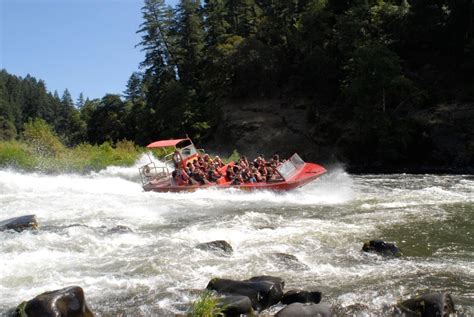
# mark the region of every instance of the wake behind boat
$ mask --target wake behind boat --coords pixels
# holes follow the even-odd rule
[[[201,149],[197,149],[190,138],[171,140],[162,140],[151,143],[146,147],[151,149],[162,148],[174,148],[174,152],[165,157],[166,166],[157,166],[150,158],[150,163],[139,168],[144,191],[171,192],[193,191],[202,188],[236,188],[246,190],[253,190],[262,189],[284,191],[300,187],[316,179],[326,172],[325,168],[317,164],[304,162],[296,152],[289,159],[281,161],[277,155],[267,162],[261,155],[249,163],[245,157],[241,157],[238,161],[224,164],[218,156],[212,158]]]

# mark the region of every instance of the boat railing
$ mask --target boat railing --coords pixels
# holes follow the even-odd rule
[[[168,179],[170,176],[169,169],[166,167],[157,167],[154,162],[151,162],[139,168],[141,179],[143,185],[150,183],[152,181],[157,181],[165,179]]]
[[[171,153],[169,154],[165,156],[164,155],[163,161],[164,161],[166,165],[172,166],[174,165],[173,161],[173,157],[174,153]]]

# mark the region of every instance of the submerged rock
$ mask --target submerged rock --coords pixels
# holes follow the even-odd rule
[[[396,316],[404,316],[408,317],[413,316],[425,317],[432,316],[437,316],[441,317],[448,316],[455,313],[454,303],[452,299],[450,294],[446,293],[428,293],[404,301],[398,304],[396,310]]]
[[[17,217],[5,220],[0,222],[0,231],[9,230],[14,230],[18,232],[20,232],[27,229],[37,229],[38,225],[38,223],[35,215],[24,215],[26,216]]]
[[[108,230],[108,233],[132,233],[133,231],[132,229],[127,226],[123,225],[118,225]]]
[[[31,317],[37,316],[54,317],[93,317],[94,315],[87,305],[82,288],[77,286],[73,286],[62,289],[43,293],[30,300],[19,305],[16,310],[16,317],[22,317],[26,316]]]
[[[316,304],[320,303],[322,295],[321,292],[315,291],[294,290],[290,290],[284,294],[282,299],[281,300],[282,303],[287,305],[298,302],[299,303],[312,303]]]
[[[330,317],[332,313],[329,305],[325,304],[312,304],[294,303],[287,306],[278,312],[274,317],[316,317],[314,316],[323,317]]]
[[[269,276],[258,276],[247,280],[240,281],[216,278],[212,279],[207,286],[207,290],[213,290],[221,294],[240,295],[248,297],[252,304],[252,308],[259,311],[278,303],[281,299],[283,295],[284,282],[281,278]]]
[[[231,245],[227,242],[223,240],[214,240],[216,241],[212,241],[203,243],[196,245],[196,248],[203,250],[210,251],[220,254],[225,255],[230,255],[233,253],[233,249]]]
[[[295,256],[290,254],[284,253],[269,253],[270,257],[276,261],[276,263],[283,267],[287,269],[300,270],[308,270],[309,268],[307,265],[299,261],[299,259]]]
[[[222,312],[224,313],[226,317],[238,317],[246,314],[253,315],[254,311],[252,307],[252,303],[249,297],[241,295],[229,295],[231,296],[226,296],[218,298],[218,306],[222,308]]]
[[[400,257],[402,254],[400,250],[396,245],[391,243],[387,243],[382,240],[370,240],[372,241],[365,242],[363,246],[362,250],[366,252],[371,252],[379,254],[385,256],[391,256]]]

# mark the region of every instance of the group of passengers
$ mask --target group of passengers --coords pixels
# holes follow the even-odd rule
[[[218,156],[212,158],[207,154],[199,155],[197,159],[192,162],[191,161],[187,162],[186,166],[183,168],[181,164],[177,164],[177,168],[172,172],[172,177],[174,181],[177,185],[202,185],[214,183],[222,177],[222,173],[218,170],[226,165],[222,161]]]
[[[265,160],[263,155],[260,155],[250,163],[244,155],[232,166],[228,165],[226,170],[225,181],[230,181],[232,185],[239,185],[245,183],[254,183],[269,182],[273,180],[278,180],[282,177],[275,171],[276,167],[281,163],[278,155],[274,155],[272,159],[268,162]]]
[[[172,173],[172,178],[174,183],[179,186],[186,185],[203,185],[215,183],[224,178],[223,182],[229,182],[233,185],[238,185],[246,183],[251,183],[268,182],[274,180],[281,180],[281,176],[275,171],[276,167],[281,163],[278,155],[274,155],[272,159],[267,162],[261,154],[250,163],[244,155],[236,162],[227,165],[225,172],[221,171],[225,164],[218,156],[212,158],[207,154],[199,155],[196,160],[187,162],[185,168],[180,164],[176,164],[176,168]]]

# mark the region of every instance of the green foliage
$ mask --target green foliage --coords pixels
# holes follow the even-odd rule
[[[51,126],[54,131],[69,145],[73,145],[83,141],[85,137],[85,123],[78,115],[78,111],[74,107],[69,91],[65,91],[62,100],[56,92],[53,94],[47,92],[45,83],[41,80],[37,80],[29,75],[24,78],[19,77],[8,74],[5,70],[0,70],[0,115],[13,124],[18,134],[22,133],[25,123],[38,118],[42,119]]]
[[[87,114],[88,118],[87,134],[90,141],[94,143],[99,144],[106,142],[116,142],[125,136],[127,128],[127,115],[129,111],[126,104],[121,99],[118,95],[108,94],[102,98],[99,103],[92,105],[85,105],[84,113]]]
[[[235,149],[234,149],[231,155],[226,159],[223,160],[227,163],[234,161],[235,162],[239,160],[241,156],[239,152]]]
[[[113,147],[110,143],[106,142],[99,146],[95,146],[88,144],[82,144],[69,150],[62,158],[62,169],[68,171],[73,171],[84,172],[101,170],[109,166],[132,166],[135,162],[142,151],[137,148],[133,142],[129,141],[120,141]]]
[[[66,172],[83,173],[102,170],[109,166],[132,166],[136,161],[143,150],[138,147],[131,141],[119,141],[114,147],[109,143],[105,143],[99,146],[84,143],[72,148],[63,148],[60,153],[54,156],[49,155],[45,156],[43,151],[37,151],[37,147],[30,144],[16,141],[0,141],[0,167],[10,167],[28,171],[35,170],[47,173],[62,173]]]
[[[17,133],[14,123],[7,119],[2,116],[0,116],[0,141],[3,140],[11,140],[15,138],[16,137]]]
[[[37,159],[30,150],[26,144],[15,141],[0,141],[0,167],[6,167],[17,168],[25,170],[33,170],[37,164]]]
[[[55,157],[59,155],[64,150],[64,146],[61,142],[58,136],[54,133],[49,125],[42,119],[31,120],[25,124],[23,133],[23,137],[25,141],[32,149],[36,154],[40,156],[51,157]]]
[[[218,306],[218,301],[216,297],[210,292],[206,292],[195,302],[194,302],[192,306],[188,315],[194,317],[216,317],[225,316],[222,312],[222,308]]]
[[[344,91],[350,104],[365,107],[372,108],[378,105],[381,110],[383,106],[385,95],[385,90],[389,88],[391,84],[401,73],[401,69],[398,56],[382,45],[376,44],[377,45],[363,46],[356,49],[351,60],[349,61],[348,70],[348,74]]]

